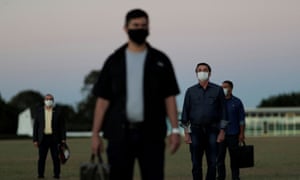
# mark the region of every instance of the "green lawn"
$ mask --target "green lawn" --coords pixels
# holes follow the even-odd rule
[[[300,180],[300,137],[248,137],[246,143],[255,145],[255,167],[249,168],[241,169],[241,179],[266,180]],[[0,174],[1,180],[30,180],[35,179],[36,175],[37,153],[38,155],[37,149],[33,147],[31,139],[23,139],[19,140],[0,140]],[[62,179],[71,180],[79,179],[79,170],[80,164],[89,160],[90,156],[90,138],[68,138],[68,144],[71,150],[71,157],[67,164],[62,166]],[[180,150],[174,155],[170,155],[166,150],[166,161],[165,174],[166,180],[188,180],[192,179],[191,172],[191,164],[189,151],[187,144],[182,144]],[[46,168],[46,179],[52,179],[52,163],[49,152]],[[135,173],[135,179],[139,180],[139,173],[136,166]],[[230,179],[230,172],[227,179]],[[227,168],[227,172],[229,172],[229,168]],[[206,170],[204,166],[204,171]]]

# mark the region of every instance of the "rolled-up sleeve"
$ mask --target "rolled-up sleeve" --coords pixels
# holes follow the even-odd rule
[[[190,120],[189,119],[189,110],[190,106],[189,108],[190,104],[189,95],[189,90],[187,90],[185,94],[183,106],[182,110],[181,119],[181,124],[183,127],[188,126]]]
[[[228,124],[228,115],[226,103],[225,98],[225,96],[222,88],[221,87],[219,92],[220,106],[220,111],[221,115],[220,120],[220,126],[219,124],[220,129],[226,129],[226,128]]]
[[[244,107],[242,102],[240,100],[239,107],[239,122],[240,126],[246,125],[245,124],[245,112]]]

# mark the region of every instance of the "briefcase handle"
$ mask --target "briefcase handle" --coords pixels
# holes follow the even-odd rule
[[[239,142],[239,146],[246,146],[246,145],[245,141],[241,141],[243,142]]]
[[[94,163],[95,159],[95,155],[96,157],[97,155],[98,160],[99,163],[103,163],[103,160],[100,152],[99,151],[96,156],[95,154],[93,153],[92,153],[90,161],[93,163]]]

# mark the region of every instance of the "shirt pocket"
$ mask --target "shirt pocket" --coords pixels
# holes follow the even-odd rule
[[[207,96],[206,103],[206,104],[211,105],[216,103],[216,100],[217,98],[213,96],[209,96],[208,98]]]
[[[199,106],[199,105],[203,104],[203,99],[202,101],[201,97],[197,97],[199,96],[196,97],[191,99],[191,105],[195,106]]]

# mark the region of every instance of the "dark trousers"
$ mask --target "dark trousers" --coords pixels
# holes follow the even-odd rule
[[[121,140],[116,141],[110,140],[108,142],[107,153],[110,166],[110,180],[132,180],[135,160],[139,163],[139,167],[142,180],[164,180],[164,158],[165,142],[163,138],[161,141],[155,141],[144,138],[140,129],[130,129],[124,138]]]
[[[228,147],[230,158],[230,164],[231,170],[232,180],[239,180],[239,169],[237,166],[237,161],[235,155],[235,150],[238,146],[239,141],[238,139],[238,135],[226,135],[225,141],[219,144],[219,151],[217,163],[218,175],[218,180],[225,180],[226,176],[225,160],[226,152],[226,151]]]
[[[54,139],[52,135],[44,135],[43,138],[42,142],[39,146],[39,150],[38,169],[38,176],[44,176],[45,166],[48,150],[50,149],[53,165],[54,176],[59,176],[60,174],[60,165],[58,147],[58,143],[54,141]]]
[[[202,169],[202,161],[204,153],[206,154],[207,166],[206,180],[215,180],[216,178],[216,163],[218,146],[216,141],[218,135],[219,129],[214,127],[202,127],[198,126],[196,127],[192,126],[191,129],[191,138],[192,142],[190,145],[190,149],[192,164],[192,168],[193,180],[202,180],[203,176]]]

